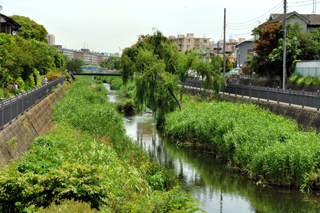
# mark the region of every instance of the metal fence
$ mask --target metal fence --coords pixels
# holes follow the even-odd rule
[[[257,98],[258,100],[263,99],[267,100],[268,103],[270,100],[275,101],[279,104],[280,103],[286,103],[290,105],[294,104],[295,105],[301,105],[302,108],[306,107],[310,107],[315,108],[319,111],[320,104],[319,103],[319,95],[320,97],[319,89],[317,92],[313,92],[294,90],[288,89],[290,90],[285,90],[278,88],[263,87],[257,86],[253,86],[249,85],[229,85],[221,89],[223,93],[225,93],[237,95],[243,97],[245,96],[250,98]],[[201,81],[195,80],[189,80],[185,82],[186,86],[198,88],[203,88]]]
[[[0,103],[0,130],[3,130],[5,125],[9,124],[10,123],[11,125],[12,120],[16,119],[31,107],[40,101],[48,95],[51,94],[53,88],[54,89],[58,84],[62,85],[65,79],[63,76],[59,78],[49,82],[46,84],[25,92],[5,100],[4,101],[2,97]]]

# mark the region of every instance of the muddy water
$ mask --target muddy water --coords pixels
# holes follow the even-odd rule
[[[320,212],[320,192],[314,192],[309,194],[303,193],[296,189],[273,187],[267,187],[257,186],[253,181],[233,170],[228,168],[224,164],[213,158],[210,153],[205,153],[196,150],[184,149],[178,148],[172,141],[168,142],[155,127],[154,121],[151,114],[146,114],[128,117],[124,117],[124,123],[127,133],[134,141],[142,146],[149,154],[154,156],[159,162],[173,168],[180,182],[181,187],[206,205],[201,207],[206,211],[211,213],[245,213],[306,212]],[[112,102],[116,101],[116,97],[114,92],[109,90],[109,97]]]

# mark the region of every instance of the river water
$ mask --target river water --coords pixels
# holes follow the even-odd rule
[[[256,184],[245,176],[229,168],[224,164],[213,158],[211,154],[189,149],[179,148],[172,141],[170,142],[157,131],[152,115],[149,112],[142,115],[130,116],[124,118],[124,124],[128,135],[145,150],[162,164],[169,166],[174,170],[182,188],[203,203],[202,209],[210,213],[255,213],[316,212],[320,212],[320,192],[305,193],[301,192],[297,189],[277,187],[263,187]],[[109,89],[109,100],[114,103],[117,99],[114,91],[110,90],[109,84],[105,86]]]

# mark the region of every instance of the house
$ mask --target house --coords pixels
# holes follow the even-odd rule
[[[294,25],[295,23],[299,23],[300,26],[304,32],[314,32],[315,30],[320,28],[320,15],[318,14],[300,14],[295,11],[291,12],[286,14],[287,24]],[[284,15],[282,14],[271,14],[268,21],[262,24],[263,25],[270,23],[276,23],[283,22],[284,18]]]
[[[253,53],[254,51],[254,47],[253,43],[254,39],[252,38],[253,39],[246,40],[237,45],[236,44],[237,52],[237,67],[240,66],[245,66],[247,65],[246,60],[249,53]]]
[[[10,34],[17,36],[18,36],[18,29],[22,26],[16,22],[12,19],[0,13],[0,23],[1,33]]]

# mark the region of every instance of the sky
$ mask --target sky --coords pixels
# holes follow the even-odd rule
[[[269,17],[271,13],[283,13],[283,0],[181,0],[89,0],[0,0],[0,3],[3,8],[1,13],[7,16],[16,15],[25,16],[44,26],[50,34],[55,34],[56,45],[61,45],[65,48],[74,49],[89,48],[90,51],[116,53],[134,44],[137,40],[139,35],[153,34],[155,28],[167,36],[181,34],[194,33],[195,37],[203,37],[210,38],[215,41],[223,39],[224,7],[226,10],[226,39],[236,39],[243,37],[247,39],[251,38],[250,33],[253,28],[264,22]],[[287,7],[288,12],[296,11],[301,14],[311,14],[315,12],[320,15],[320,0],[288,0]],[[316,1],[316,6],[314,10],[313,1]]]

